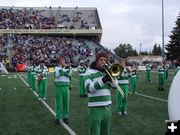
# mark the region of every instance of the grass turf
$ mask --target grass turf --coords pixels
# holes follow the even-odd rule
[[[55,134],[68,135],[67,131],[61,126],[54,125],[54,118],[41,102],[39,102],[23,81],[18,78],[9,78],[6,76],[4,77],[0,76],[0,121],[0,135],[16,135],[14,134],[22,135],[48,135]],[[165,120],[168,119],[167,102],[160,101],[156,100],[135,95],[129,95],[128,106],[128,117],[120,117],[114,113],[115,105],[115,93],[116,92],[112,91],[112,102],[113,100],[112,109],[111,130],[110,135],[118,135],[116,134],[124,135],[140,135],[138,134],[147,135],[163,135],[165,130]],[[72,82],[73,87],[70,93],[70,127],[79,135],[88,135],[87,107],[87,103],[88,99],[79,97],[79,86],[77,73],[74,72]],[[151,82],[145,82],[145,72],[140,72],[138,80],[138,86],[137,88],[139,93],[163,99],[167,100],[169,88],[173,78],[173,71],[169,71],[169,78],[166,82],[164,87],[167,91],[157,91],[158,81],[158,74],[152,71]],[[47,96],[47,103],[54,109],[55,94],[54,87],[53,75],[50,75],[48,79]],[[21,73],[21,75],[25,75],[25,73]],[[13,76],[11,74],[7,76]],[[18,89],[14,89],[15,86]]]

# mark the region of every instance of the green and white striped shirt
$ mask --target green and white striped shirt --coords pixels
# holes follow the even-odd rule
[[[111,98],[110,87],[110,83],[105,83],[105,85],[102,81],[102,79],[104,75],[103,73],[95,69],[88,69],[85,74],[85,88],[87,89],[88,93],[89,100],[88,101],[88,107],[101,106],[106,106],[111,104],[112,103]]]
[[[120,76],[117,78],[118,82],[119,85],[124,84],[128,84],[129,82],[129,80],[128,80],[131,76],[131,75],[127,70],[125,67],[121,75],[122,76]]]
[[[159,75],[160,74],[164,74],[165,72],[165,68],[164,70],[163,66],[158,66],[157,68],[158,70]]]
[[[40,68],[40,66],[37,66],[36,69],[37,77],[39,77],[41,73],[41,71],[43,75],[43,79],[47,79],[48,71],[48,69],[45,65],[43,69]],[[42,70],[43,70],[44,71],[42,71]]]
[[[146,64],[146,71],[151,71],[151,65],[150,64]]]
[[[68,69],[66,69],[60,66],[56,66],[54,72],[55,81],[55,85],[60,87],[65,86],[69,86],[70,84],[70,79],[69,79],[71,75],[70,72],[70,70]]]
[[[78,66],[78,70],[79,76],[84,76],[86,71],[86,68],[82,66]]]

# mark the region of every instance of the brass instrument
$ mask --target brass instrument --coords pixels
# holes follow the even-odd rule
[[[121,75],[124,69],[123,66],[122,66],[119,64],[113,64],[113,65],[109,63],[108,64],[112,67],[109,68],[108,69],[106,64],[104,68],[106,72],[110,77],[111,79],[113,84],[114,84],[118,91],[122,96],[124,99],[125,95],[123,91],[119,86],[116,81],[115,81],[113,77],[117,77]]]

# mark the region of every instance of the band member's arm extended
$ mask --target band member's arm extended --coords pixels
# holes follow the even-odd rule
[[[94,93],[97,91],[95,90],[102,89],[106,84],[106,82],[110,81],[109,78],[108,79],[106,75],[95,79],[92,78],[91,74],[88,73],[88,70],[85,75],[85,87],[89,93]]]

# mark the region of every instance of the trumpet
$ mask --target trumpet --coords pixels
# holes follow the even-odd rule
[[[104,69],[106,72],[110,77],[112,81],[112,82],[117,89],[120,94],[121,94],[124,99],[125,95],[123,91],[119,86],[116,81],[115,81],[113,77],[117,77],[121,75],[124,69],[124,67],[119,64],[114,64],[112,65],[111,63],[107,63],[112,67],[108,68],[107,69],[107,65],[104,66]]]

